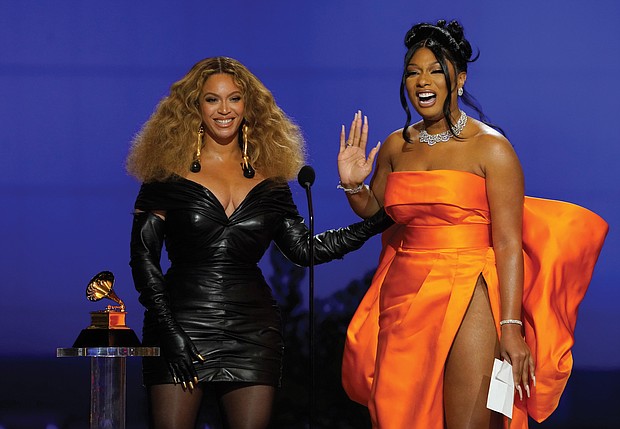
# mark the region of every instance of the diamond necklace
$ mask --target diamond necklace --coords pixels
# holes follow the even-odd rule
[[[419,138],[420,142],[426,143],[430,146],[432,146],[439,142],[446,142],[455,135],[458,137],[464,128],[467,122],[467,116],[465,112],[461,110],[461,115],[453,129],[454,133],[453,135],[449,130],[436,134],[430,134],[423,128],[419,133]]]

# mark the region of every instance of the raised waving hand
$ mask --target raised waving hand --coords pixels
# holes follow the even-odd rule
[[[338,168],[341,184],[346,188],[354,188],[362,184],[372,171],[373,163],[380,147],[380,143],[373,147],[366,158],[366,147],[368,136],[368,118],[359,111],[355,115],[347,138],[345,132],[345,125],[342,126],[340,137],[340,147],[338,155]]]

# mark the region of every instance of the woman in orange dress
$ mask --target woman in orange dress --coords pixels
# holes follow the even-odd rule
[[[392,133],[381,147],[375,146],[366,158],[368,120],[357,112],[347,139],[343,126],[338,159],[341,184],[354,211],[364,219],[384,206],[397,225],[384,233],[381,260],[371,287],[349,325],[343,364],[343,384],[351,398],[369,407],[373,428],[405,429],[452,428],[508,428],[511,420],[487,408],[487,397],[495,358],[511,363],[516,393],[511,428],[527,428],[527,414],[541,421],[555,409],[572,367],[571,349],[577,307],[585,292],[608,225],[594,213],[572,204],[525,197],[521,166],[511,144],[502,133],[488,123],[465,88],[468,62],[472,62],[472,50],[459,23],[439,21],[436,25],[425,23],[414,25],[405,36],[406,53],[401,88],[401,100],[408,117],[405,127]],[[459,107],[459,98],[479,113],[481,121],[470,118]],[[412,125],[408,100],[423,120]],[[364,184],[376,156],[377,164],[369,186]]]

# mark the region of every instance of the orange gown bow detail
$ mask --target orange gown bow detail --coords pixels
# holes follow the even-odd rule
[[[447,170],[390,173],[385,192],[385,208],[397,223],[382,235],[383,247],[378,267],[370,287],[353,317],[348,328],[342,368],[343,385],[351,399],[369,407],[374,429],[423,429],[443,427],[443,372],[448,353],[472,296],[478,278],[481,273],[487,284],[490,302],[499,335],[500,295],[490,234],[490,217],[484,178],[467,172]],[[511,429],[527,428],[528,415],[538,421],[544,420],[556,409],[572,368],[571,350],[578,306],[585,294],[608,229],[607,223],[595,213],[570,203],[527,197],[524,202],[523,239],[524,270],[523,319],[526,340],[536,361],[536,385],[530,398],[515,401]]]

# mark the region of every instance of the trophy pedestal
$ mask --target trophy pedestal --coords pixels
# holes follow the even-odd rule
[[[57,357],[91,357],[91,368],[90,372],[91,386],[90,429],[125,429],[126,401],[126,357],[141,356],[159,356],[159,347],[74,347],[70,348],[57,348]]]
[[[102,271],[90,280],[86,290],[86,296],[89,301],[97,301],[107,297],[118,304],[118,306],[109,306],[104,310],[91,312],[91,325],[81,331],[72,348],[57,348],[57,357],[91,357],[91,390],[90,429],[125,429],[126,391],[126,356],[159,356],[159,347],[142,347],[140,342],[134,331],[127,327],[125,323],[126,317],[125,306],[121,299],[113,292],[114,274],[108,271]]]
[[[105,310],[91,312],[91,325],[81,331],[71,348],[57,348],[57,357],[91,357],[91,363],[90,377],[91,383],[90,429],[125,429],[126,405],[126,357],[137,356],[159,356],[159,347],[142,347],[140,342],[134,331],[125,325],[126,312],[111,308]]]

